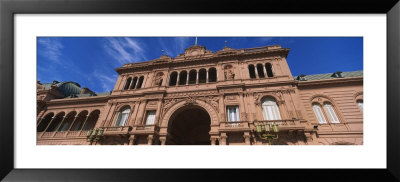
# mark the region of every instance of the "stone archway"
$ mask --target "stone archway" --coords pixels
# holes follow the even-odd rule
[[[195,105],[186,105],[182,107],[174,111],[174,112],[169,119],[168,124],[166,143],[168,145],[209,145],[211,144],[209,131],[211,130],[211,118],[208,112],[203,108],[199,106]]]

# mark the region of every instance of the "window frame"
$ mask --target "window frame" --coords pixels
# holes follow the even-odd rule
[[[272,111],[272,115],[275,115],[279,117],[277,118],[275,118],[270,121],[277,120],[282,120],[282,116],[281,113],[280,108],[275,98],[266,96],[268,97],[263,97],[261,100],[261,107],[263,118],[263,120],[269,121],[267,117],[265,116],[268,116],[268,110],[266,107],[264,111],[264,105],[265,107],[269,106],[263,103],[267,102],[267,100],[271,101],[275,103],[275,105],[270,105],[272,108],[273,109],[271,110],[276,109],[276,113],[275,111]]]
[[[238,122],[242,121],[240,119],[239,106],[237,105],[229,105],[231,106],[226,106],[227,120],[228,122]],[[229,109],[231,108],[235,108],[235,114],[236,112],[235,116],[235,120],[236,119],[238,120],[231,121],[230,118],[231,118],[230,116]]]
[[[130,114],[131,110],[131,108],[129,107],[125,107],[121,109],[120,110],[118,113],[118,115],[114,123],[114,126],[117,127],[126,126],[127,122],[129,119]],[[126,114],[127,116],[123,123],[123,125],[121,125],[122,115],[122,114]],[[130,111],[127,113],[122,113],[125,111],[128,110]]]

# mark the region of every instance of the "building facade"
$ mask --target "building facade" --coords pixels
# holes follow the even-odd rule
[[[212,52],[201,46],[195,45],[185,49],[184,53],[174,58],[164,55],[157,59],[144,62],[126,64],[116,70],[119,75],[112,92],[99,94],[74,82],[37,83],[37,145],[212,145],[331,145],[340,144],[363,145],[363,71],[347,72],[338,72],[325,74],[292,76],[286,59],[290,49],[279,46],[271,46],[243,49],[233,49],[226,47],[216,52]]]

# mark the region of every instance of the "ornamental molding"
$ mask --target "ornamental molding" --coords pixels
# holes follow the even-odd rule
[[[197,91],[187,92],[171,93],[166,94],[165,100],[166,99],[176,98],[180,98],[192,96],[194,97],[195,95],[196,97],[201,96],[218,95],[218,91],[216,90],[208,90],[204,91]]]

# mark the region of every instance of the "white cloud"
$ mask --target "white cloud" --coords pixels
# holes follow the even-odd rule
[[[54,61],[60,63],[60,61],[59,59],[62,54],[61,50],[64,48],[64,47],[60,41],[58,39],[54,38],[41,38],[43,37],[36,39],[38,40],[38,44],[44,48],[40,49],[37,50],[41,50],[38,53],[38,54],[52,61]]]
[[[142,61],[147,60],[144,49],[142,48],[143,46],[137,41],[132,38],[105,38],[105,40],[104,47],[107,53],[121,64],[121,65],[126,63]]]
[[[176,37],[172,39],[172,42],[168,42],[168,46],[166,43],[166,39],[160,37],[159,42],[159,43],[162,48],[166,53],[168,56],[175,57],[180,54],[185,52],[183,51],[190,46],[190,40],[194,39],[191,37]],[[168,41],[169,40],[171,39],[167,39]],[[194,41],[193,44],[191,45],[194,45]]]
[[[99,81],[101,86],[103,90],[103,92],[108,92],[113,90],[113,87],[116,82],[116,78],[119,76],[115,74],[110,74],[98,73],[100,72],[96,70],[91,75],[93,78],[93,80]],[[106,76],[109,75],[111,76]]]

